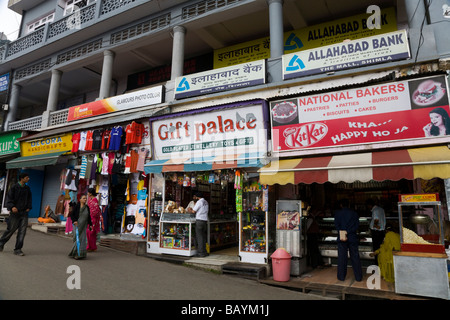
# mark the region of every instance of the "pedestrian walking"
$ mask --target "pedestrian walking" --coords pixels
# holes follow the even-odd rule
[[[87,251],[90,252],[98,250],[96,244],[97,240],[97,236],[100,231],[101,210],[98,203],[97,194],[94,188],[88,188],[88,200],[87,204],[89,208],[92,225],[92,229],[86,229],[87,235]]]
[[[82,195],[79,201],[76,205],[71,215],[74,227],[73,236],[73,246],[69,256],[78,259],[76,260],[86,258],[87,254],[87,238],[86,231],[88,227],[91,228],[92,226],[91,218],[89,208],[87,204],[87,195]]]
[[[15,255],[24,256],[22,249],[26,232],[28,225],[28,213],[32,208],[32,196],[30,187],[27,184],[30,179],[28,173],[21,173],[19,176],[19,182],[11,187],[7,194],[5,204],[6,207],[10,213],[6,231],[5,231],[0,239],[0,251],[3,251],[4,246],[9,240],[15,232],[17,230],[18,230],[14,252]]]

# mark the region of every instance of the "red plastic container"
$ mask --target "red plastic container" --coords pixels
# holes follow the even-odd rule
[[[271,255],[272,261],[273,276],[273,280],[281,282],[286,282],[290,280],[290,276],[291,260],[292,256],[283,248],[279,248]]]

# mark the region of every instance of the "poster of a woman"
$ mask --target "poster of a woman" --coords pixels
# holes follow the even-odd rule
[[[435,108],[429,112],[430,121],[423,129],[426,137],[441,136],[446,135],[450,135],[450,118],[447,111],[440,107]]]

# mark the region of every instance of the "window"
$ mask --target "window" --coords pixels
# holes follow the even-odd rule
[[[43,17],[28,24],[27,29],[27,33],[30,33],[44,27],[45,24],[48,23],[53,22],[55,14],[54,12],[51,13]]]
[[[96,0],[68,0],[66,3],[64,11],[64,16],[69,15],[76,11],[77,10],[89,5],[90,5],[96,2]]]

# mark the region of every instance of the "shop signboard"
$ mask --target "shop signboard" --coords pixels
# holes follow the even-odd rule
[[[354,40],[395,31],[397,30],[397,25],[395,8],[389,8],[381,9],[380,14],[380,28],[368,28],[367,21],[371,14],[365,13],[302,28],[284,33],[284,53],[286,54],[330,45],[340,43],[348,39]],[[214,68],[221,68],[229,66],[257,60],[270,58],[270,37],[262,38],[223,48],[214,51]]]
[[[399,197],[399,201],[402,202],[432,202],[439,201],[439,195],[435,193],[430,193],[432,194],[400,194]]]
[[[184,159],[196,158],[200,161],[209,157],[226,156],[232,156],[245,153],[266,152],[266,132],[264,124],[262,105],[254,105],[238,108],[224,108],[202,113],[189,114],[178,117],[171,117],[160,120],[156,120],[151,122],[154,148],[154,155],[156,160],[172,160],[176,163],[182,163]]]
[[[364,144],[422,138],[430,138],[438,136],[450,135],[449,116],[449,104],[446,79],[445,75],[387,83],[370,86],[318,94],[270,102],[273,149],[276,152],[338,146]]]
[[[47,137],[43,137],[38,139],[21,142],[21,156],[24,157],[52,153],[62,152],[66,151],[70,152],[72,148],[72,133],[67,133],[65,134],[58,135]]]
[[[1,75],[0,76],[0,92],[8,90],[9,84],[9,73]]]
[[[266,83],[265,61],[263,60],[256,61],[209,71],[184,76],[176,78],[175,85],[175,99],[179,99],[184,98],[225,91],[233,90]]]
[[[100,115],[113,112],[127,110],[139,107],[147,106],[162,103],[164,94],[163,91],[163,85],[154,87],[104,99],[87,103],[69,108],[68,118],[67,121],[77,120]]]
[[[303,51],[282,56],[283,66],[283,80],[299,77],[337,71],[400,60],[410,58],[410,54],[406,30],[402,30],[375,36],[359,39]]]
[[[7,133],[0,135],[0,156],[16,153],[20,152],[20,143],[16,140],[22,136],[21,132],[7,132]]]

